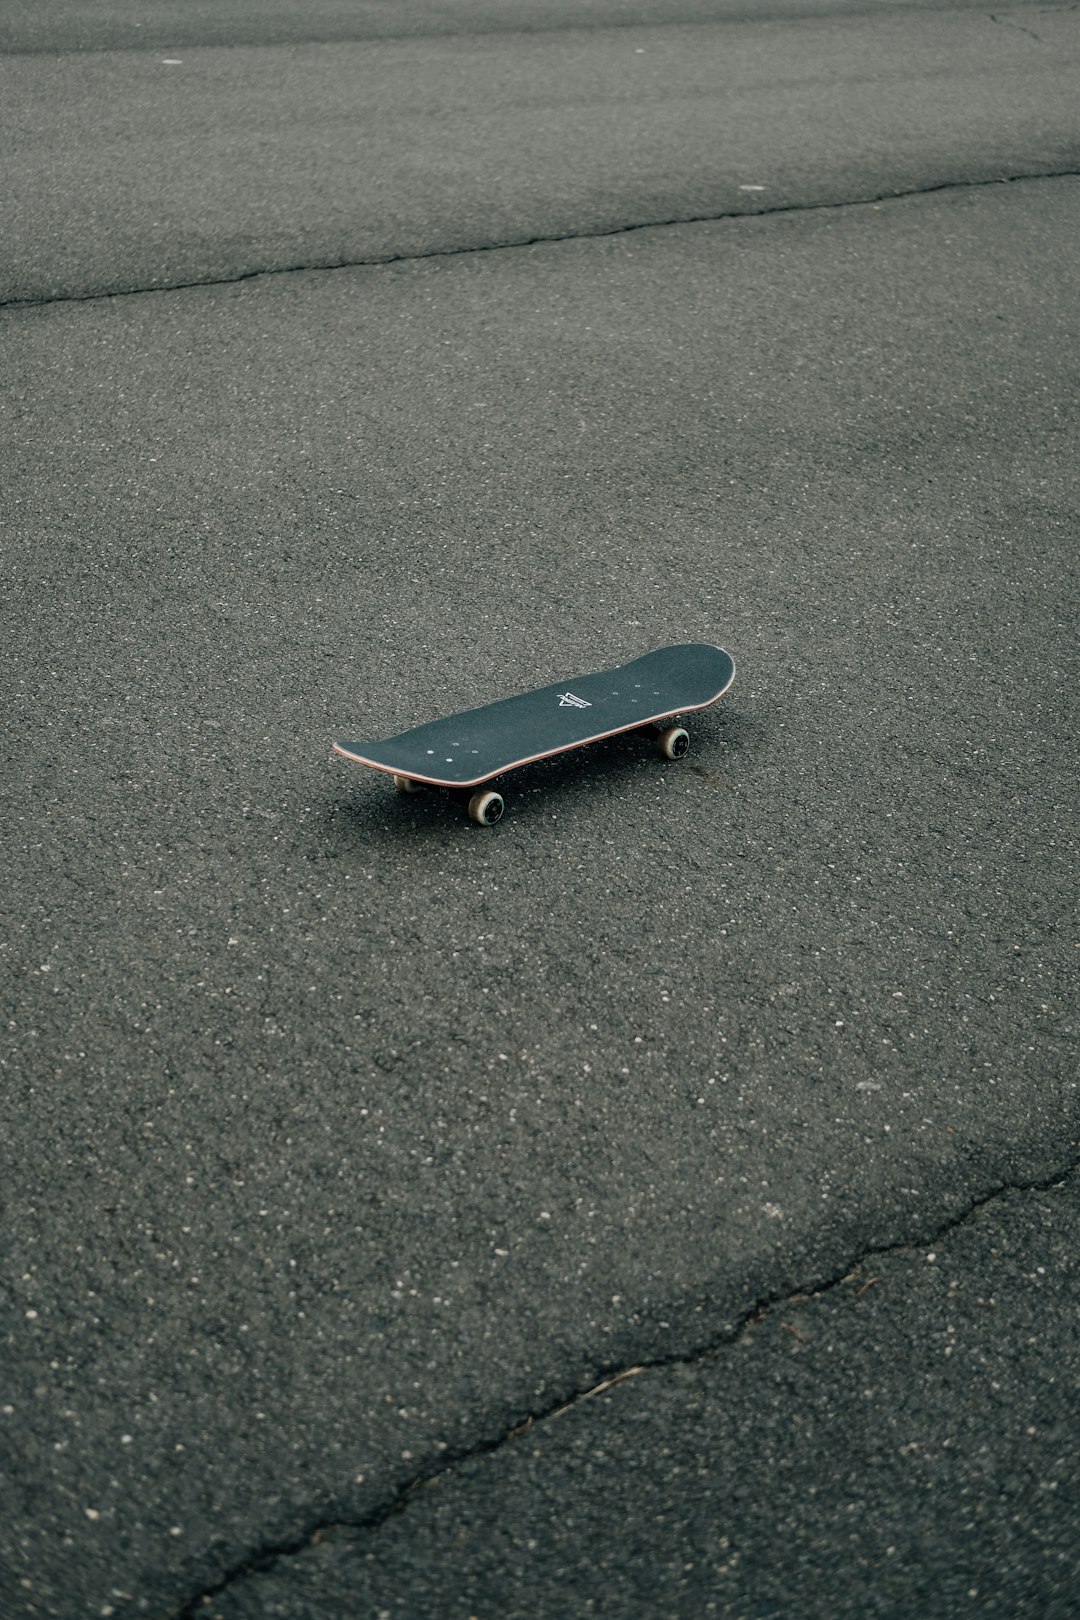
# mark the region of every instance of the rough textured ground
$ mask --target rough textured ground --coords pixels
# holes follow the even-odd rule
[[[417,1485],[363,1525],[323,1525],[302,1548],[273,1551],[195,1612],[216,1617],[457,1614],[533,1616],[606,1615],[888,1616],[943,1613],[1072,1616],[1076,1597],[1075,1442],[1080,1414],[1076,1377],[1074,1260],[1080,1235],[1076,1173],[1060,1186],[993,1197],[929,1246],[874,1254],[824,1289],[759,1308],[721,1343],[697,1357],[625,1369],[595,1390]]]
[[[651,179],[630,229],[598,236],[599,218],[535,152],[535,221],[522,168],[513,229],[542,236],[548,197],[566,193],[565,239],[497,249],[487,227],[441,254],[419,191],[399,193],[427,237],[421,258],[259,276],[243,231],[209,264],[221,283],[94,296],[145,269],[156,226],[140,201],[124,229],[54,252],[44,225],[2,323],[4,569],[0,666],[7,912],[0,963],[4,1042],[0,1615],[445,1615],[1068,1615],[1080,1542],[1076,1464],[1075,611],[1077,177],[1030,178],[1033,165],[1080,168],[1054,107],[1069,17],[1034,7],[994,30],[1036,60],[1002,112],[1000,184],[955,150],[903,198],[862,202],[828,132],[851,100],[817,91],[787,89],[815,205],[653,226]],[[329,759],[333,735],[377,733],[681,639],[721,641],[739,664],[731,696],[693,723],[693,753],[673,765],[624,740],[513,777],[499,828],[475,828],[437,794],[399,800],[379,776]],[[107,199],[152,191],[151,101],[133,103],[131,137],[110,148],[115,59],[88,51],[53,64],[86,89],[86,128],[41,215],[85,161]],[[24,175],[52,140],[35,56],[11,58]],[[873,26],[969,27],[974,14],[875,13]],[[164,280],[186,280],[193,261],[174,220],[164,237]],[[762,54],[790,60],[792,19],[755,23]],[[216,170],[191,239],[220,241]],[[446,219],[471,195],[449,142]],[[231,46],[208,49],[224,126]],[[583,81],[574,117],[605,123]]]
[[[1038,15],[900,7],[760,21],[726,16],[689,22],[660,5],[650,26],[612,26],[604,7],[589,26],[415,34],[402,14],[402,36],[263,46],[191,44],[99,50],[0,56],[0,92],[8,106],[9,154],[0,209],[0,301],[65,298],[230,279],[263,271],[381,261],[665,223],[926,191],[936,186],[1075,171],[1080,32],[1075,9],[1039,9]],[[463,17],[440,7],[436,28]]]

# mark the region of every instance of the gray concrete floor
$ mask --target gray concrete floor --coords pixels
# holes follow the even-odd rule
[[[328,1616],[1070,1616],[1079,1586],[1075,941],[1076,253],[1080,206],[1075,10],[938,8],[584,8],[574,25],[551,3],[514,31],[479,8],[402,7],[399,39],[367,8],[287,9],[187,13],[181,45],[139,43],[135,9],[55,10],[46,29],[9,15],[3,104],[12,179],[4,198],[2,732],[8,906],[0,956],[5,1089],[0,1616]],[[437,794],[399,800],[379,776],[329,758],[332,736],[376,734],[685,639],[727,645],[739,675],[677,765],[622,740],[508,778],[504,822],[478,829]]]

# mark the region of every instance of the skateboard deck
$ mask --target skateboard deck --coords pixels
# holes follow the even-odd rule
[[[408,792],[427,785],[460,790],[477,789],[518,767],[628,731],[652,729],[667,757],[676,759],[688,748],[687,732],[673,723],[681,714],[710,706],[728,690],[734,677],[734,661],[727,652],[710,644],[694,643],[661,648],[621,667],[577,677],[420,725],[378,742],[334,741],[336,754],[394,776],[398,786]],[[501,816],[504,801],[496,791],[472,795],[468,809],[475,820],[490,824]]]

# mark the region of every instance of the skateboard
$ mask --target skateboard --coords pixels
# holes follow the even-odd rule
[[[690,737],[679,721],[681,714],[711,706],[729,689],[734,677],[734,661],[727,652],[710,644],[694,643],[661,648],[622,666],[561,682],[415,727],[379,742],[334,741],[336,754],[391,775],[401,792],[415,792],[428,785],[457,791],[467,798],[469,816],[486,826],[499,821],[505,805],[501,794],[486,784],[516,768],[626,732],[651,733],[665,757],[675,760],[687,752]]]

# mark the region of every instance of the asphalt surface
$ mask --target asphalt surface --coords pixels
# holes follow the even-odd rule
[[[611,231],[625,227],[859,199],[1075,168],[1080,39],[1074,10],[1039,12],[1037,30],[974,12],[883,11],[759,23],[740,20],[351,41],[270,48],[193,46],[8,56],[0,82],[11,113],[0,234],[5,243],[0,300],[70,297],[222,280],[265,270],[340,265]]]
[[[6,53],[148,49],[176,45],[257,46],[462,36],[502,33],[521,35],[557,30],[749,21],[757,22],[825,16],[861,17],[883,9],[873,0],[667,0],[660,6],[653,0],[530,0],[529,6],[507,6],[500,0],[364,0],[267,0],[256,6],[249,0],[158,0],[150,10],[138,0],[56,0],[47,8],[30,8],[5,0],[0,5],[0,48]],[[888,8],[891,13],[930,12],[940,8],[935,0],[892,0]],[[1022,8],[1008,7],[994,15],[1005,20],[1026,16]],[[960,0],[953,10],[980,10],[979,0]]]
[[[302,40],[298,10],[235,7],[174,65],[132,44],[123,8],[56,9],[45,41],[10,16],[3,110],[13,178],[4,200],[2,733],[7,916],[0,969],[4,1008],[1,1615],[1072,1615],[1080,1567],[1076,1338],[1075,739],[1076,382],[1080,124],[1065,89],[1080,33],[1075,10],[810,9],[807,16],[639,8],[571,29],[551,6],[515,34],[474,12],[405,8],[401,39]],[[478,829],[437,794],[399,800],[377,775],[329,758],[332,736],[379,734],[679,640],[722,643],[739,666],[732,694],[692,724],[692,754],[672,765],[623,740],[512,777],[502,824]],[[233,174],[220,156],[238,111],[251,145]],[[537,52],[554,53],[561,101],[541,86]],[[639,50],[656,55],[644,96],[630,79]]]
[[[1077,1613],[1075,1517],[1057,1506],[1058,1493],[1075,1488],[1080,1395],[1075,1380],[1075,1258],[1080,1242],[1080,1201],[1075,1177],[1038,1195],[1010,1193],[975,1212],[939,1245],[873,1256],[818,1295],[799,1295],[753,1316],[736,1336],[699,1359],[633,1367],[491,1449],[417,1484],[383,1517],[362,1527],[326,1524],[315,1541],[268,1560],[213,1599],[208,1612],[225,1617],[449,1614],[532,1615],[799,1615],[824,1617],[986,1612],[1067,1617]]]

